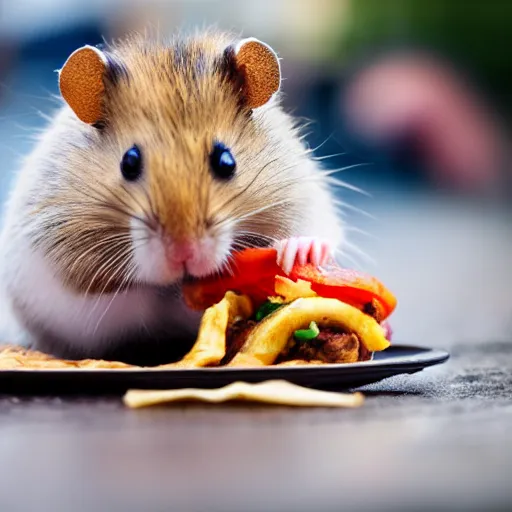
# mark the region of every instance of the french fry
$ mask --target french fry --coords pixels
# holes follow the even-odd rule
[[[245,319],[249,318],[253,312],[252,303],[248,297],[236,294],[228,291],[220,302],[206,310],[202,318],[197,339],[191,350],[178,362],[159,366],[159,369],[186,368],[197,368],[218,365],[226,353],[226,333],[228,328],[234,321],[238,317]]]

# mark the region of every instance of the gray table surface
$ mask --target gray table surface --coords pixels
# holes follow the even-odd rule
[[[0,510],[5,511],[204,511],[445,510],[508,510],[512,501],[512,319],[510,256],[512,252],[510,211],[447,198],[408,196],[399,200],[391,195],[365,205],[379,219],[368,223],[354,218],[350,222],[378,234],[379,240],[358,236],[356,242],[379,262],[362,267],[380,276],[399,297],[399,307],[394,315],[395,341],[446,348],[452,353],[448,363],[413,375],[395,377],[368,387],[366,405],[356,410],[294,409],[250,405],[210,407],[187,405],[131,411],[124,408],[118,399],[27,398],[6,396],[0,399]]]

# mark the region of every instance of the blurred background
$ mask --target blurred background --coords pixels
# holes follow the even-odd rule
[[[331,169],[340,168],[339,178],[366,191],[369,195],[339,188],[340,199],[345,202],[350,237],[342,262],[374,273],[384,280],[400,299],[395,321],[395,334],[403,340],[440,344],[487,336],[498,337],[512,328],[509,259],[512,247],[510,212],[511,181],[509,128],[512,111],[512,64],[507,43],[512,29],[512,2],[505,0],[252,0],[0,0],[0,147],[2,151],[0,198],[3,202],[15,171],[56,106],[51,94],[57,94],[56,71],[72,51],[83,44],[94,44],[152,24],[163,33],[211,25],[261,39],[271,44],[283,59],[285,106],[296,115],[312,121],[307,141],[319,157],[335,155],[321,162]],[[442,325],[445,339],[437,336]],[[425,303],[431,308],[425,319]]]

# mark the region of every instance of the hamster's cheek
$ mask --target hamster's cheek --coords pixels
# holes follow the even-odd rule
[[[141,222],[136,219],[132,219],[131,226],[131,232],[133,247],[133,259],[135,267],[135,275],[137,280],[145,284],[158,285],[168,285],[174,283],[183,276],[183,266],[177,266],[174,268],[167,262],[165,247],[160,237],[156,234],[152,232]]]

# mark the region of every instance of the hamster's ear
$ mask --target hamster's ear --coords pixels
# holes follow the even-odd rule
[[[102,106],[104,91],[104,76],[107,66],[107,60],[105,56],[99,49],[87,45],[78,49],[71,54],[59,72],[59,88],[63,98],[81,121],[88,124],[95,124],[102,120]]]
[[[254,38],[248,38],[240,41],[235,45],[227,49],[234,60],[236,71],[241,80],[247,106],[252,109],[259,107],[267,103],[280,88],[281,76],[280,64],[278,57],[272,48],[266,44]]]

